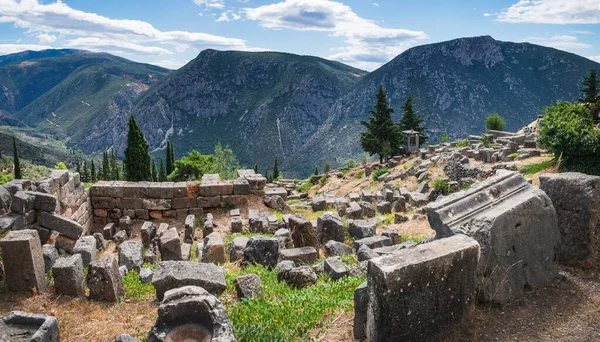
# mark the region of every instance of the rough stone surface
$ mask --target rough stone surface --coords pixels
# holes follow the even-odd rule
[[[157,299],[162,300],[165,293],[169,290],[180,287],[189,285],[200,286],[210,293],[218,296],[225,290],[226,286],[224,271],[217,266],[211,263],[201,263],[185,261],[162,261],[157,266],[153,276],[152,283],[156,290]]]
[[[310,246],[314,248],[315,250],[319,250],[319,243],[317,237],[316,232],[312,224],[305,216],[297,215],[292,215],[289,219],[292,240],[295,247],[303,247]]]
[[[59,214],[45,212],[41,211],[38,216],[38,222],[41,226],[58,232],[72,239],[78,239],[81,235],[83,231],[83,226],[77,222],[68,218],[60,216]]]
[[[139,274],[140,281],[144,284],[148,284],[151,283],[153,275],[154,272],[151,270],[147,268],[141,268]]]
[[[270,228],[269,224],[268,217],[264,212],[256,210],[248,210],[249,228],[250,232],[261,233],[266,233],[270,232]]]
[[[182,260],[181,251],[181,245],[178,234],[175,228],[170,228],[172,229],[168,229],[161,234],[158,241],[158,245],[162,261],[170,260]]]
[[[367,276],[368,290],[367,341],[436,341],[452,332],[464,322],[468,322],[474,310],[476,285],[476,270],[478,262],[479,246],[475,240],[463,235],[456,235],[449,238],[441,239],[369,261]]]
[[[188,243],[192,243],[194,238],[195,230],[195,216],[193,215],[187,215],[185,219],[184,229],[185,233],[184,241]]]
[[[315,272],[308,266],[301,266],[288,269],[280,269],[277,275],[278,281],[285,281],[289,285],[298,288],[304,288],[316,284],[317,280],[317,276]]]
[[[29,212],[34,209],[35,201],[35,196],[23,191],[19,191],[13,195],[12,200],[11,208],[12,212],[17,213],[22,215]]]
[[[354,294],[354,307],[353,334],[355,340],[361,340],[366,338],[367,308],[368,310],[368,291],[367,282],[364,282],[355,289]]]
[[[69,257],[58,258],[52,268],[55,292],[59,294],[67,295],[73,297],[80,297],[84,295],[84,286],[83,281],[84,275],[81,255],[77,254]]]
[[[366,261],[379,256],[379,254],[375,252],[371,248],[364,244],[362,245],[361,245],[357,251],[357,258],[359,262]]]
[[[352,254],[352,248],[345,244],[345,243],[332,240],[329,240],[325,245],[325,250],[327,254],[327,256],[340,256],[346,254]]]
[[[248,274],[235,278],[234,283],[238,299],[246,298],[249,299],[253,299],[262,295],[263,289],[261,281],[258,275],[254,274]]]
[[[141,229],[141,233],[142,243],[144,247],[148,247],[155,236],[156,232],[156,226],[153,222],[147,221],[145,221],[142,225]]]
[[[261,236],[255,236],[250,238],[244,251],[244,264],[260,264],[265,266],[270,269],[276,266],[278,260],[279,248],[279,244],[277,238],[269,238]]]
[[[596,267],[600,261],[600,177],[577,173],[568,172],[557,174],[544,174],[540,176],[540,189],[546,193],[551,200],[556,211],[561,240],[560,249],[558,254],[559,262],[566,265],[588,267]]]
[[[139,271],[143,263],[142,250],[143,247],[141,242],[132,240],[126,241],[119,245],[118,250],[119,266],[126,266],[128,270],[134,270]]]
[[[321,244],[325,244],[327,241],[332,240],[342,242],[344,242],[345,237],[344,234],[344,224],[340,216],[336,213],[330,212],[326,212],[321,216],[317,218],[317,238]]]
[[[80,254],[82,258],[83,267],[87,267],[92,262],[96,260],[96,239],[92,236],[83,236],[77,240],[73,249],[73,254]]]
[[[376,233],[376,223],[374,222],[362,220],[354,220],[349,223],[349,233],[352,238],[357,239],[362,239],[368,237],[374,236]]]
[[[118,302],[120,296],[124,294],[124,290],[121,276],[116,258],[112,255],[109,255],[101,259],[94,261],[89,265],[87,277],[86,279],[89,290],[89,298],[92,300],[114,302]]]
[[[349,270],[338,255],[333,257],[330,257],[325,260],[324,265],[324,269],[325,273],[329,275],[333,280],[337,280],[349,275]]]
[[[55,246],[50,244],[46,244],[42,246],[43,257],[45,266],[45,272],[47,272],[51,269],[55,262],[59,257],[59,254]]]
[[[400,234],[398,230],[394,228],[392,228],[382,232],[382,236],[388,237],[392,240],[392,244],[395,245],[402,243],[402,239]]]
[[[225,263],[225,251],[223,241],[219,233],[218,232],[214,232],[205,237],[203,241],[204,244],[201,262],[208,263],[221,264]]]
[[[294,261],[296,265],[310,265],[314,263],[318,258],[318,252],[314,247],[308,246],[306,247],[302,247],[290,249],[283,249],[279,251],[279,255],[281,260],[289,260]]]
[[[244,236],[236,236],[229,245],[228,247],[230,259],[230,262],[235,262],[244,258],[244,251],[250,239],[248,237]]]
[[[8,331],[0,331],[2,341],[11,342],[16,341],[23,342],[27,341],[36,342],[60,342],[60,332],[57,319],[55,317],[18,311],[12,311],[0,318],[0,327],[6,327]]]
[[[383,236],[371,236],[373,237],[369,237],[357,240],[354,241],[354,249],[358,251],[361,245],[365,245],[372,249],[386,246],[390,246],[392,245],[392,241],[389,237]]]
[[[2,256],[2,262],[4,266],[5,283],[8,290],[14,292],[22,291],[31,293],[32,288],[36,288],[38,292],[45,292],[47,285],[45,274],[45,264],[41,245],[38,232],[35,230],[26,229],[17,231],[10,231],[4,238],[0,239],[0,249]]]
[[[524,296],[527,289],[535,289],[558,277],[557,256],[560,246],[560,237],[555,210],[549,197],[542,191],[529,184],[521,174],[504,170],[498,170],[496,175],[478,183],[465,192],[454,193],[428,205],[427,212],[430,224],[435,231],[438,238],[461,234],[473,237],[482,247],[481,261],[478,270],[478,294],[481,300],[494,302],[502,305]]]
[[[117,336],[113,342],[139,342],[141,341],[127,334],[122,334],[118,336]]]
[[[148,337],[147,342],[203,341],[226,342],[236,342],[233,326],[229,320],[223,304],[217,298],[204,288],[196,286],[186,286],[170,290],[165,293],[164,298],[158,309],[158,318]],[[194,338],[185,338],[193,335]]]

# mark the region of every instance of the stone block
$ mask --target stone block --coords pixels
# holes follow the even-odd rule
[[[185,219],[184,226],[185,236],[184,241],[188,243],[192,243],[194,239],[195,231],[195,216],[193,215],[187,215]]]
[[[263,294],[263,289],[261,281],[259,276],[255,274],[245,274],[247,275],[240,276],[234,279],[234,285],[236,290],[237,296],[240,300],[244,298],[249,299],[253,299],[259,297]]]
[[[224,292],[226,288],[225,274],[223,269],[211,263],[202,263],[183,261],[162,261],[157,266],[152,280],[152,284],[155,288],[158,301],[163,299],[165,293],[169,290],[189,285],[200,286],[210,293],[217,296]]]
[[[93,262],[89,265],[87,277],[86,279],[89,290],[89,299],[99,301],[118,302],[120,296],[124,294],[124,290],[122,282],[122,278],[119,272],[117,261],[113,255],[109,255]]]
[[[104,197],[91,197],[91,204],[94,209],[112,209],[121,207],[120,203],[121,199],[120,198]]]
[[[114,222],[112,222],[105,225],[102,230],[103,237],[107,240],[112,240],[113,236],[116,232],[116,226]]]
[[[42,247],[43,256],[45,268],[45,272],[46,272],[50,271],[55,262],[59,257],[59,256],[58,252],[55,246],[50,244],[44,244]]]
[[[316,231],[311,222],[305,217],[301,215],[295,214],[297,215],[292,215],[289,219],[290,228],[292,232],[291,235],[293,243],[295,247],[304,247],[308,246],[312,247],[318,251],[320,246],[317,238]]]
[[[316,249],[310,245],[306,247],[302,247],[289,249],[280,249],[279,254],[280,260],[288,260],[293,261],[297,265],[311,265],[318,260],[318,253]]]
[[[236,195],[248,195],[250,192],[250,185],[248,181],[244,178],[239,178],[233,181],[233,193]]]
[[[125,266],[128,270],[132,270],[139,271],[143,263],[142,250],[143,247],[141,242],[132,240],[126,241],[120,244],[118,248],[118,258],[119,266]]]
[[[354,294],[354,308],[353,331],[353,335],[355,340],[362,340],[366,338],[367,308],[368,310],[368,298],[369,300],[367,282],[364,282],[355,289]]]
[[[56,238],[55,240],[55,244],[56,248],[60,251],[61,250],[68,253],[73,253],[73,250],[77,240],[72,239],[63,235],[59,234]]]
[[[48,212],[55,212],[57,205],[57,200],[55,196],[51,194],[48,194],[40,192],[35,192],[29,191],[26,193],[34,197],[34,207],[36,210],[40,210]]]
[[[558,226],[561,237],[560,249],[558,254],[559,262],[564,265],[587,267],[596,267],[600,261],[600,177],[579,173],[568,172],[557,174],[544,174],[540,176],[540,188],[551,200],[556,211]]]
[[[171,199],[143,199],[143,209],[155,211],[156,210],[170,210],[171,208]]]
[[[268,217],[263,211],[261,211],[250,209],[248,213],[249,228],[250,232],[259,233],[271,233]]]
[[[376,223],[372,221],[358,220],[354,220],[349,222],[349,234],[352,238],[357,239],[361,239],[373,236],[376,234]]]
[[[139,277],[140,281],[144,284],[148,284],[151,283],[153,275],[154,272],[151,270],[147,268],[141,268],[139,273]]]
[[[68,170],[52,170],[51,173],[50,177],[55,180],[58,184],[59,187],[63,187],[69,180],[69,174]]]
[[[35,314],[18,311],[12,311],[0,318],[1,324],[9,328],[14,336],[4,339],[5,335],[1,332],[4,341],[12,341],[53,342],[60,342],[60,333],[57,319],[52,316],[48,316],[40,314]]]
[[[182,243],[181,246],[181,250],[182,260],[186,261],[190,260],[192,244],[190,243]]]
[[[349,206],[345,211],[346,216],[351,219],[360,219],[363,215],[362,208],[358,203],[358,202],[353,201],[349,203]]]
[[[383,236],[372,236],[370,237],[369,237],[357,240],[354,241],[354,249],[358,251],[361,245],[365,245],[372,249],[382,247],[389,246],[393,245],[392,241],[389,237]]]
[[[287,191],[286,189],[282,187],[277,187],[279,188],[265,188],[264,191],[265,196],[280,196],[284,201],[287,200]]]
[[[132,235],[132,221],[131,217],[128,216],[124,216],[119,219],[119,227],[118,227],[120,231],[125,231],[128,237]]]
[[[180,241],[179,236],[175,228],[171,228],[159,235],[159,239],[158,244],[161,257],[162,261],[171,260],[182,260],[181,251],[181,245]]]
[[[235,216],[231,217],[231,233],[241,233],[243,229],[243,225],[242,220],[240,216]]]
[[[339,256],[347,254],[347,255],[351,255],[353,251],[352,252],[352,248],[345,244],[345,243],[332,240],[329,240],[325,245],[325,249],[327,256]]]
[[[288,268],[284,268],[280,269],[277,275],[278,281],[285,281],[289,285],[301,289],[316,284],[317,280],[317,276],[315,272],[308,266],[299,266],[301,267]]]
[[[149,211],[144,209],[135,209],[134,212],[135,212],[135,216],[137,219],[144,220],[148,220],[149,218]]]
[[[202,256],[202,262],[206,263],[223,264],[225,263],[225,253],[223,241],[219,233],[218,232],[214,232],[205,237],[203,241],[204,245]]]
[[[6,287],[9,291],[14,292],[22,291],[31,293],[32,289],[36,288],[38,292],[45,292],[47,285],[45,274],[45,266],[43,254],[38,232],[35,230],[25,229],[17,231],[10,231],[4,238],[0,239],[0,250],[2,254]]]
[[[148,213],[149,218],[151,218],[157,220],[162,220],[163,216],[163,211],[161,210],[149,210]]]
[[[75,254],[74,256],[58,258],[52,268],[52,272],[54,281],[54,286],[56,294],[67,295],[73,297],[80,297],[84,295],[84,275],[81,255]]]
[[[325,273],[329,275],[333,280],[338,280],[344,277],[349,275],[349,270],[343,262],[339,256],[332,256],[334,257],[329,257],[325,260],[324,265],[324,269]]]
[[[181,198],[188,197],[188,193],[187,184],[186,182],[175,182],[172,187],[173,189],[173,198]]]
[[[179,198],[173,198],[172,201],[172,209],[176,209],[191,208],[196,206],[197,205],[196,198],[190,197],[183,197]]]
[[[250,239],[245,236],[236,236],[228,246],[228,249],[230,258],[230,262],[235,262],[239,260],[243,260],[244,256],[244,251]]]
[[[73,254],[80,254],[82,258],[83,267],[88,267],[88,265],[96,259],[96,239],[92,236],[85,236],[78,239],[75,244],[73,248]]]
[[[317,230],[316,232],[318,241],[322,244],[324,244],[328,241],[332,240],[340,242],[344,242],[345,238],[345,234],[344,223],[341,217],[337,213],[331,212],[327,212],[317,218]]]
[[[120,208],[123,209],[143,209],[143,200],[139,198],[122,198],[120,202]]]
[[[312,198],[312,202],[311,206],[313,211],[322,211],[326,209],[326,201],[324,197],[320,195],[317,195]]]
[[[212,196],[210,197],[198,197],[197,200],[197,206],[200,208],[216,208],[221,206],[221,197],[219,196]]]
[[[20,214],[24,214],[34,209],[35,203],[35,197],[27,192],[23,191],[18,191],[12,196],[12,200],[11,207],[12,212]]]
[[[479,246],[475,240],[463,235],[456,235],[451,237],[416,246],[415,248],[401,250],[394,254],[370,260],[367,273],[368,294],[369,294],[367,318],[367,341],[435,341],[447,336],[464,323],[469,321],[474,309],[476,285],[476,271],[479,253]]]
[[[60,233],[61,234],[70,238],[75,239],[79,238],[83,232],[83,226],[77,222],[68,218],[58,215],[59,214],[44,212],[42,211],[38,216],[38,222],[41,226]]]
[[[555,210],[549,197],[542,191],[529,184],[521,174],[504,170],[498,170],[496,175],[472,186],[469,190],[445,196],[427,206],[427,213],[431,227],[436,231],[436,237],[440,238],[460,234],[472,237],[481,245],[482,253],[478,271],[478,293],[483,301],[489,301],[503,305],[524,296],[527,289],[535,289],[556,278],[558,274],[556,251],[560,251],[560,234]]]
[[[250,238],[244,251],[244,265],[253,264],[260,264],[270,269],[274,268],[277,265],[279,249],[279,241],[275,238],[269,238],[261,236],[255,236]]]

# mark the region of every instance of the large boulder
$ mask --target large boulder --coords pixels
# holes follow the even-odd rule
[[[555,210],[549,197],[542,191],[529,184],[521,174],[504,170],[498,170],[496,175],[473,186],[468,190],[445,196],[427,206],[427,213],[431,227],[436,231],[436,237],[441,238],[463,233],[477,240],[483,249],[478,270],[478,292],[480,299],[497,303],[502,305],[524,296],[527,289],[534,289],[556,278],[558,274],[556,253],[560,250],[560,237]]]
[[[317,218],[317,237],[320,243],[324,244],[328,241],[332,240],[342,242],[344,242],[345,238],[344,227],[344,223],[341,217],[337,213],[331,212],[326,212],[321,216]]]
[[[246,265],[251,264],[260,264],[265,266],[270,269],[275,267],[277,265],[279,250],[279,241],[275,238],[269,238],[262,236],[255,236],[250,238],[244,251],[244,262]]]
[[[122,283],[122,279],[117,262],[113,255],[108,255],[108,256],[90,263],[86,280],[90,292],[89,297],[90,299],[99,301],[118,302],[120,296],[124,294],[124,288]]]
[[[139,272],[141,267],[143,263],[142,250],[143,247],[141,242],[137,241],[129,240],[131,241],[126,241],[119,245],[118,250],[119,266],[125,266],[129,270],[135,270]]]
[[[24,229],[25,230],[11,231],[0,240],[0,252],[2,256],[2,262],[4,266],[5,284],[8,291],[17,292],[22,291],[31,293],[33,287],[39,292],[46,292],[47,282],[45,275],[45,264],[42,249],[38,232],[36,230]]]
[[[278,281],[285,281],[289,285],[300,289],[316,284],[317,280],[317,276],[315,272],[308,266],[299,266],[301,267],[288,268],[284,268],[280,269],[277,275]]]
[[[361,239],[373,236],[376,234],[376,223],[373,221],[358,220],[354,220],[349,222],[349,233],[352,238],[357,239]]]
[[[600,251],[598,247],[600,243],[600,177],[579,173],[544,174],[540,176],[540,189],[544,191],[551,200],[556,211],[561,240],[560,249],[558,254],[559,262],[566,265],[590,267],[597,266],[600,261]]]
[[[292,232],[291,235],[293,243],[295,247],[304,247],[309,246],[315,248],[315,250],[319,250],[319,243],[317,237],[316,232],[311,222],[305,217],[298,214],[290,216],[289,220],[290,228]]]
[[[176,288],[189,285],[199,286],[205,289],[210,293],[218,296],[225,290],[226,286],[224,271],[213,263],[200,263],[184,261],[161,261],[156,268],[152,280],[152,284],[155,288],[157,297],[161,301],[166,291]]]
[[[468,322],[474,310],[476,285],[476,271],[479,253],[479,246],[476,241],[464,235],[457,235],[421,245],[411,249],[404,249],[393,254],[369,260],[367,276],[368,295],[367,324],[367,340],[376,342],[383,341],[437,341],[455,330],[464,322]],[[356,333],[361,333],[360,328]]]

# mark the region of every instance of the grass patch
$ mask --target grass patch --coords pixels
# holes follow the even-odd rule
[[[143,284],[139,278],[139,273],[136,271],[129,271],[123,278],[123,284],[125,291],[125,297],[131,299],[143,301],[152,301],[155,297],[155,290],[151,283],[147,284]]]
[[[353,176],[357,179],[361,179],[364,175],[364,170],[361,170],[359,171]]]
[[[325,322],[339,312],[350,312],[353,307],[353,294],[356,287],[365,281],[365,277],[346,277],[337,281],[331,280],[328,276],[322,275],[315,286],[302,289],[295,289],[282,282],[277,282],[277,271],[265,269],[261,264],[244,269],[231,272],[226,275],[227,289],[223,298],[228,315],[234,326],[236,336],[239,341],[251,341],[255,342],[268,341],[290,342],[304,340],[313,340],[314,329],[318,327],[325,329]],[[257,299],[238,302],[235,299],[233,281],[235,277],[249,273],[255,273],[260,277],[264,288],[264,295]]]
[[[281,211],[277,210],[273,209],[275,210],[272,210],[272,214],[276,216],[278,221],[279,222],[283,222],[283,215],[284,215]]]
[[[301,205],[302,203],[302,201],[298,199],[294,199],[292,200],[288,200],[286,203],[289,205]]]
[[[550,160],[546,161],[534,164],[524,165],[519,169],[520,174],[529,175],[534,174],[540,172],[549,167],[553,166],[554,162],[553,160]]]
[[[298,192],[305,193],[309,191],[312,187],[313,185],[310,181],[306,181],[296,188],[296,189]]]
[[[424,240],[429,237],[426,235],[421,234],[417,234],[415,235],[401,235],[402,237],[402,241],[404,242],[411,241],[415,243],[415,244],[420,242]]]
[[[317,211],[315,212],[311,210],[313,209],[302,207],[295,207],[291,209],[295,214],[299,214],[304,216],[310,220],[315,220],[322,215],[328,211]]]

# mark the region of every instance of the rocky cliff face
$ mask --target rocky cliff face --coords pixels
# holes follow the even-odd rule
[[[488,36],[470,38],[463,38],[435,44],[420,46],[408,50],[377,70],[364,77],[344,96],[333,105],[326,121],[304,147],[284,167],[294,169],[323,162],[340,163],[362,153],[358,140],[363,128],[359,122],[366,119],[374,101],[377,86],[382,83],[388,94],[391,106],[396,109],[395,120],[400,118],[402,105],[410,92],[413,96],[415,110],[423,117],[430,136],[434,141],[445,131],[453,138],[463,138],[470,134],[481,133],[484,129],[484,118],[494,110],[505,118],[508,130],[516,130],[535,119],[545,106],[553,104],[557,100],[576,100],[581,79],[593,68],[599,68],[599,64],[579,56],[558,50],[526,43],[500,42]]]

